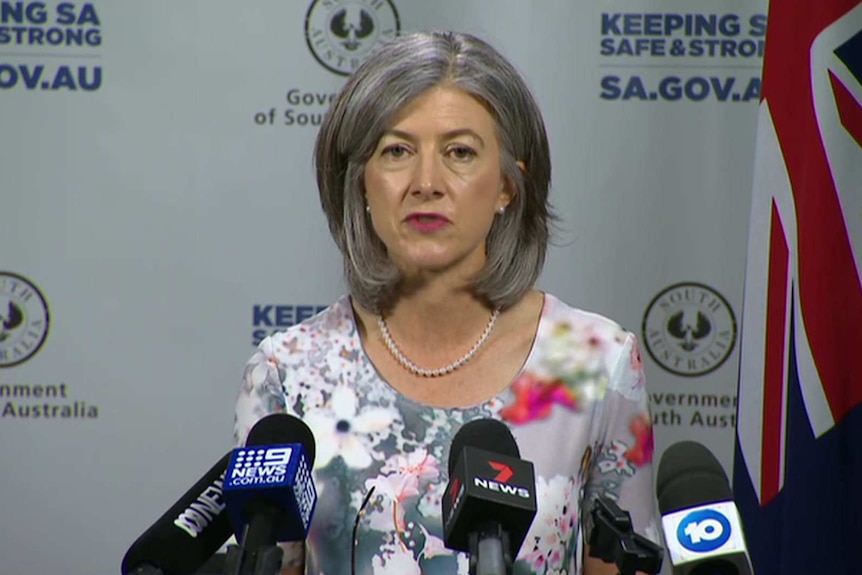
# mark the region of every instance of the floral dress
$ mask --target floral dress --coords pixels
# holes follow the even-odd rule
[[[306,572],[313,575],[350,575],[352,551],[355,555],[357,575],[468,574],[467,555],[444,548],[440,503],[447,481],[447,464],[451,440],[464,422],[490,417],[507,423],[519,447],[521,458],[534,463],[537,482],[537,514],[515,561],[514,575],[580,573],[581,544],[591,524],[588,501],[601,495],[609,497],[630,514],[636,531],[659,542],[652,487],[653,434],[648,411],[640,351],[635,337],[604,317],[572,308],[547,293],[537,334],[527,361],[511,386],[485,403],[466,408],[440,408],[422,404],[402,395],[381,378],[362,348],[349,297],[344,296],[318,315],[262,341],[246,366],[236,408],[234,434],[237,445],[242,445],[255,422],[272,412],[286,412],[302,419],[313,431],[317,445],[313,476],[319,497],[306,544]],[[373,486],[374,491],[361,515],[355,544],[352,530],[364,497]]]

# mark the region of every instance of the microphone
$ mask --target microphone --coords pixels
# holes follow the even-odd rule
[[[619,570],[619,575],[634,575],[637,571],[653,574],[659,573],[663,559],[664,548],[635,532],[629,513],[623,510],[608,496],[600,496],[595,499],[591,514],[594,524],[589,536],[589,555],[600,559],[606,563],[614,563]]]
[[[245,572],[250,569],[255,573],[275,573],[281,566],[282,550],[275,544],[280,541],[298,541],[306,538],[317,499],[316,491],[311,475],[315,454],[315,443],[313,434],[306,424],[296,417],[283,413],[276,413],[261,419],[250,431],[245,447],[236,449],[232,452],[225,478],[224,495],[231,524],[241,546],[239,554],[228,552],[228,569]]]
[[[720,463],[706,447],[694,441],[682,441],[672,445],[664,452],[659,465],[656,484],[658,504],[662,519],[662,525],[674,575],[752,575],[753,571],[745,543],[741,522],[727,477]]]
[[[450,478],[442,500],[442,515],[444,530],[444,546],[450,549],[470,553],[470,575],[504,575],[511,572],[513,558],[517,555],[536,514],[535,472],[532,463],[520,459],[518,447],[509,429],[501,422],[489,419],[479,419],[467,423],[457,431],[450,447],[448,465]]]
[[[224,456],[202,477],[169,509],[130,546],[121,563],[121,574],[126,575],[192,575],[211,558],[231,535],[231,529],[225,507],[222,491],[224,475],[231,452]]]

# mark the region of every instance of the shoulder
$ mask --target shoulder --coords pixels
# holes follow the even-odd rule
[[[622,349],[633,342],[634,334],[624,328],[614,320],[601,314],[571,306],[552,294],[546,293],[539,336],[555,339],[566,338],[571,344],[614,359]]]
[[[537,336],[537,343],[546,350],[555,350],[560,354],[564,349],[584,367],[590,366],[590,371],[602,371],[608,376],[613,375],[623,361],[629,359],[633,353],[637,353],[637,340],[634,334],[624,328],[614,320],[601,314],[571,306],[552,294],[546,293],[542,317]]]
[[[246,369],[265,364],[278,369],[279,379],[284,380],[284,370],[311,366],[334,353],[342,353],[346,350],[353,351],[356,344],[356,328],[349,296],[342,296],[331,305],[317,314],[282,331],[275,332],[262,340],[249,361]]]
[[[317,314],[285,330],[276,332],[262,340],[255,355],[261,354],[268,358],[275,359],[281,364],[289,363],[298,358],[307,356],[309,353],[320,352],[327,348],[344,345],[353,335],[355,328],[349,296],[345,295]]]

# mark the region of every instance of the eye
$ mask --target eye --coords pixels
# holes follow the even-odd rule
[[[472,159],[476,156],[476,152],[471,148],[467,146],[461,145],[457,145],[450,147],[447,151],[448,155],[452,158],[459,161],[468,161]]]
[[[404,144],[398,143],[389,145],[383,148],[380,155],[386,156],[393,159],[399,159],[405,157],[409,151],[407,147]]]

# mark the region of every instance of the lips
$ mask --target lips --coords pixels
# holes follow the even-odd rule
[[[409,215],[405,221],[409,226],[419,231],[426,232],[435,231],[449,224],[450,220],[442,214],[434,213],[423,213],[417,212]]]

